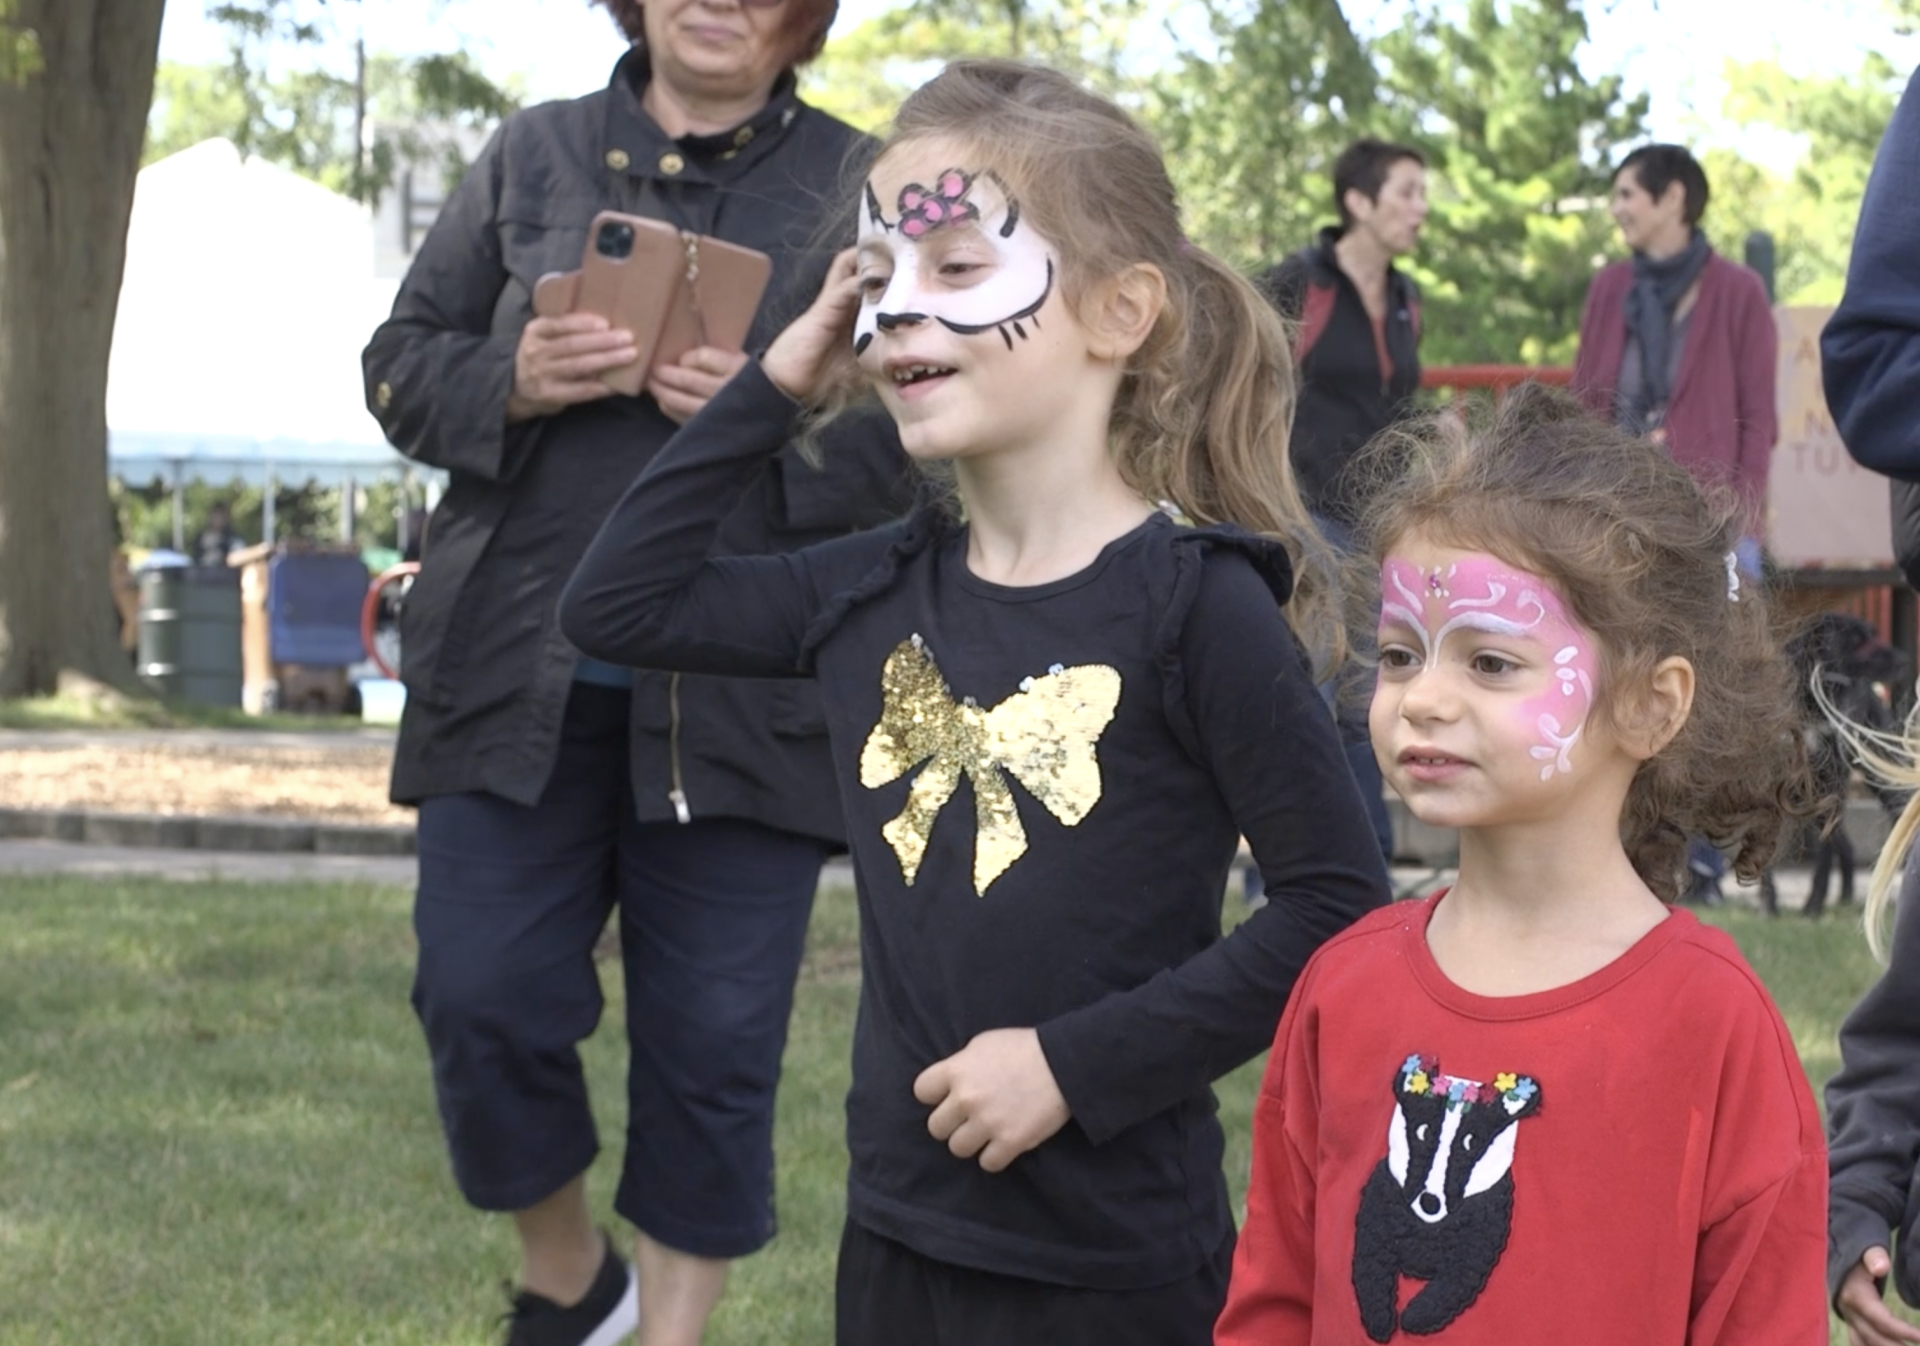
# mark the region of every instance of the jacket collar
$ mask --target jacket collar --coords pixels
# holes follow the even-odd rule
[[[1344,229],[1336,224],[1321,228],[1310,248],[1315,264],[1330,282],[1353,289],[1357,297],[1358,292],[1352,281],[1341,268],[1335,246],[1344,234]],[[1405,275],[1390,261],[1387,274],[1388,291],[1390,306],[1404,306],[1410,298]]]
[[[614,171],[661,181],[714,183],[731,180],[774,149],[801,111],[792,70],[781,74],[765,106],[745,121],[718,133],[670,138],[646,111],[640,99],[651,78],[650,61],[644,49],[632,48],[617,62],[610,81],[604,141],[605,165]]]

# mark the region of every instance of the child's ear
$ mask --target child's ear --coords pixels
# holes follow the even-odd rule
[[[1086,324],[1090,352],[1099,360],[1124,361],[1144,344],[1167,303],[1167,282],[1159,268],[1148,263],[1136,263],[1100,285],[1092,296],[1089,315],[1092,320]]]
[[[1635,717],[1635,732],[1623,736],[1623,743],[1629,753],[1642,761],[1658,754],[1677,735],[1689,716],[1695,689],[1695,672],[1689,660],[1679,656],[1669,656],[1658,664],[1654,670]]]

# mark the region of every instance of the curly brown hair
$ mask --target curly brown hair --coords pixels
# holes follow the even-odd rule
[[[1687,837],[1700,836],[1733,853],[1736,873],[1752,882],[1772,862],[1791,821],[1817,817],[1822,802],[1807,765],[1795,681],[1758,585],[1743,584],[1731,602],[1731,554],[1746,514],[1732,493],[1704,491],[1665,450],[1601,422],[1564,393],[1526,384],[1477,425],[1457,412],[1442,413],[1392,434],[1371,451],[1365,466],[1377,484],[1362,530],[1368,557],[1377,562],[1414,531],[1440,544],[1485,552],[1544,576],[1597,640],[1602,669],[1595,710],[1622,732],[1646,731],[1640,697],[1661,660],[1679,655],[1694,667],[1695,691],[1690,713],[1670,742],[1641,766],[1630,788],[1620,825],[1623,845],[1642,879],[1665,901],[1677,896]]]
[[[838,0],[783,0],[780,33],[788,48],[786,68],[795,69],[808,63],[821,53],[838,8]],[[645,49],[644,6],[639,0],[589,0],[592,4],[607,10],[631,45]]]

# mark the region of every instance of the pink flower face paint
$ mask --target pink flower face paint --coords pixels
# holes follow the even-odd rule
[[[1387,622],[1402,624],[1419,640],[1423,662],[1432,663],[1456,631],[1531,642],[1542,649],[1553,674],[1545,692],[1517,703],[1523,737],[1530,737],[1529,755],[1540,764],[1540,780],[1574,769],[1570,755],[1591,714],[1599,660],[1593,635],[1575,619],[1544,579],[1489,556],[1474,554],[1438,568],[1423,569],[1400,557],[1388,557],[1381,568],[1383,640]]]

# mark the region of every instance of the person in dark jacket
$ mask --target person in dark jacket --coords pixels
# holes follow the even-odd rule
[[[1415,148],[1363,138],[1348,146],[1334,163],[1333,193],[1340,224],[1322,229],[1315,243],[1291,255],[1260,279],[1260,287],[1283,315],[1295,323],[1296,401],[1290,453],[1299,487],[1324,534],[1342,553],[1352,551],[1354,525],[1366,503],[1361,476],[1350,470],[1362,448],[1406,411],[1419,386],[1420,299],[1416,285],[1392,263],[1413,251],[1427,212],[1425,160]],[[1391,859],[1393,841],[1380,772],[1367,731],[1363,689],[1350,671],[1329,684],[1349,761],[1383,852]]]
[[[1920,589],[1920,422],[1912,412],[1920,387],[1920,215],[1920,73],[1916,72],[1899,102],[1876,157],[1855,234],[1844,295],[1821,335],[1822,380],[1834,423],[1851,456],[1863,466],[1893,479],[1890,504],[1895,557],[1910,585]]]
[[[1347,147],[1334,164],[1334,199],[1341,223],[1323,229],[1314,243],[1288,257],[1262,277],[1261,286],[1282,313],[1297,324],[1294,347],[1298,388],[1291,451],[1296,476],[1310,510],[1349,530],[1366,502],[1357,497],[1362,484],[1347,471],[1359,450],[1403,413],[1419,385],[1420,299],[1416,285],[1392,263],[1413,251],[1427,212],[1425,161],[1417,149],[1364,138]]]
[[[614,1207],[635,1225],[644,1346],[697,1342],[733,1260],[773,1235],[771,1111],[802,942],[822,860],[845,845],[821,709],[811,686],[635,671],[585,660],[560,632],[555,605],[564,582],[623,488],[746,359],[706,346],[655,372],[641,397],[614,395],[599,376],[637,358],[633,336],[589,315],[533,318],[530,293],[541,274],[579,268],[593,215],[612,208],[758,250],[773,258],[772,279],[747,346],[759,348],[817,292],[833,250],[822,245],[843,172],[870,151],[865,137],[796,98],[794,69],[818,51],[833,17],[833,0],[603,0],[631,43],[604,91],[508,117],[450,199],[363,357],[368,404],[402,453],[450,473],[402,619],[407,697],[391,782],[394,799],[419,806],[418,970],[413,999],[429,1042],[438,1101],[459,1188],[473,1206],[514,1213],[523,1253],[510,1344],[613,1342],[632,1330],[635,1274],[591,1224],[583,1178],[598,1146],[576,1049],[603,1009],[591,952],[617,909],[631,1046],[625,1159]],[[783,552],[892,519],[906,504],[906,465],[891,425],[879,416],[834,427],[821,471],[788,449],[772,459],[719,531],[718,550],[739,554]]]
[[[204,528],[196,537],[193,549],[194,564],[205,567],[226,566],[230,554],[246,545],[232,526],[230,508],[225,502],[216,502],[209,507]]]
[[[1881,1299],[1889,1275],[1908,1304],[1920,1304],[1920,1073],[1920,1035],[1920,869],[1909,852],[1920,798],[1910,802],[1882,851],[1868,902],[1868,933],[1879,953],[1886,909],[1897,881],[1898,893],[1888,970],[1848,1016],[1839,1035],[1843,1066],[1827,1086],[1830,1143],[1829,1286],[1855,1346],[1920,1342],[1920,1330],[1894,1317]],[[1861,465],[1890,477],[1893,538],[1897,561],[1911,584],[1920,584],[1920,425],[1911,412],[1920,388],[1920,137],[1920,72],[1915,73],[1900,101],[1876,157],[1856,230],[1844,296],[1821,336],[1822,375],[1828,405],[1846,449]]]
[[[1915,72],[1882,140],[1866,190],[1851,251],[1845,292],[1821,337],[1822,379],[1833,421],[1850,454],[1864,467],[1900,481],[1920,482],[1920,420],[1913,413],[1915,395],[1920,392],[1920,225],[1920,73]]]

